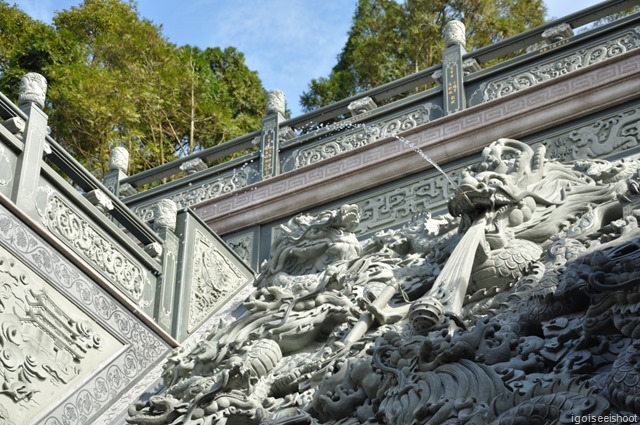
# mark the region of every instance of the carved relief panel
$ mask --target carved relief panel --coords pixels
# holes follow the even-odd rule
[[[493,100],[538,84],[544,81],[559,77],[587,66],[595,64],[637,48],[640,46],[640,27],[636,27],[610,40],[606,40],[555,59],[520,72],[491,81],[483,83],[473,94],[470,99],[470,104],[473,105]]]
[[[212,243],[204,234],[196,230],[195,235],[195,243],[193,265],[193,275],[189,308],[189,332],[193,330],[231,294],[241,287],[247,280],[246,275],[221,252]]]
[[[231,174],[220,176],[205,183],[194,185],[190,184],[183,189],[175,193],[169,195],[165,198],[174,201],[179,209],[191,207],[207,200],[221,196],[247,186],[255,181],[259,174],[255,169],[256,165],[245,165],[240,168],[235,170]],[[155,203],[133,206],[132,208],[137,216],[142,220],[146,222],[153,220],[155,217],[154,211],[155,207]]]
[[[367,145],[383,138],[390,137],[413,128],[437,118],[441,117],[443,113],[440,107],[431,103],[427,103],[411,108],[407,111],[393,115],[369,124],[349,124],[347,120],[339,123],[336,130],[348,130],[345,134],[334,137],[297,149],[286,158],[283,157],[283,171],[287,171],[300,168],[335,156],[342,153]]]
[[[149,307],[153,299],[153,287],[148,272],[121,247],[110,239],[76,209],[71,207],[69,202],[64,197],[49,186],[44,186],[39,188],[38,202],[37,209],[43,223],[51,232],[57,236],[97,269],[142,308]]]
[[[59,252],[0,204],[0,313],[4,327],[0,332],[0,350],[6,350],[0,362],[0,378],[5,386],[13,390],[0,393],[0,416],[7,424],[38,423],[49,425],[86,425],[96,423],[94,419],[102,409],[111,404],[167,352],[168,345]]]
[[[99,364],[112,356],[124,345],[120,342],[37,275],[22,265],[16,257],[0,246],[0,384],[3,389],[0,393],[0,406],[3,417],[17,423],[29,423],[90,374]]]

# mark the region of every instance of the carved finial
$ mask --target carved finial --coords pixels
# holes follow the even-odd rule
[[[371,97],[367,96],[352,102],[348,105],[348,109],[351,111],[352,117],[374,109],[378,106]]]
[[[272,90],[267,93],[267,104],[266,111],[267,115],[279,113],[284,116],[286,107],[286,98],[284,93],[280,90]]]
[[[129,157],[129,153],[127,149],[123,147],[115,147],[110,151],[109,170],[114,171],[119,170],[126,174],[128,169]]]
[[[562,23],[558,25],[550,28],[549,28],[542,33],[542,36],[547,44],[552,44],[569,38],[574,35],[574,33],[570,25],[566,23]]]
[[[175,202],[169,199],[162,199],[154,206],[155,226],[157,230],[166,228],[171,231],[174,231],[176,227],[177,206]]]
[[[202,159],[198,158],[194,158],[194,159],[187,161],[180,165],[180,169],[190,175],[203,170],[207,169],[207,166]]]
[[[45,101],[47,88],[47,81],[43,76],[37,73],[28,73],[22,77],[19,89],[18,106],[22,107],[27,105],[33,103],[43,110]]]
[[[445,25],[443,32],[444,37],[445,41],[445,47],[449,47],[453,46],[458,45],[465,47],[466,43],[465,26],[461,21],[456,20],[452,20]]]

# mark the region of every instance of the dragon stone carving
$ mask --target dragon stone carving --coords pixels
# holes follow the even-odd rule
[[[258,424],[265,425],[340,424],[576,424],[576,418],[599,418],[608,423],[637,423],[640,406],[638,362],[640,355],[640,249],[638,223],[640,212],[640,161],[616,162],[590,160],[562,163],[545,158],[544,146],[532,147],[513,139],[499,139],[484,150],[480,164],[465,173],[456,195],[449,203],[450,214],[438,218],[425,213],[401,229],[385,230],[360,243],[354,234],[359,222],[359,208],[349,205],[315,215],[301,215],[284,224],[274,238],[270,257],[253,283],[256,289],[233,319],[219,324],[192,351],[180,347],[170,355],[164,368],[165,392],[131,406],[127,420],[131,424]]]

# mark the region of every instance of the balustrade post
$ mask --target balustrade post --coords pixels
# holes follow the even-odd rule
[[[445,48],[443,52],[442,69],[442,78],[444,113],[446,115],[460,111],[466,108],[466,97],[464,87],[464,76],[463,55],[466,54],[465,46],[466,42],[465,28],[464,23],[454,20],[447,23],[444,29],[443,33],[445,40]]]
[[[156,203],[154,217],[155,215],[154,228],[157,233],[164,242],[163,246],[160,249],[159,257],[162,267],[162,274],[159,279],[159,283],[156,294],[156,303],[154,311],[154,318],[160,326],[170,334],[175,336],[175,321],[173,320],[175,299],[178,260],[179,242],[179,237],[175,234],[177,215],[177,206],[174,201],[168,199],[164,199]]]
[[[36,197],[38,190],[43,155],[45,151],[48,117],[43,111],[47,87],[46,79],[42,75],[35,73],[28,73],[21,80],[19,91],[18,106],[27,116],[27,120],[23,135],[24,148],[17,160],[14,184],[12,188],[12,199],[19,208],[32,215],[36,215]]]
[[[117,196],[128,196],[135,193],[135,189],[134,189],[128,185],[121,185],[120,181],[127,177],[129,161],[129,153],[127,149],[123,147],[115,147],[110,151],[109,170],[103,179],[104,186]]]
[[[279,159],[279,141],[280,125],[284,120],[286,101],[284,93],[279,90],[273,90],[268,92],[266,114],[262,121],[262,131],[260,139],[261,151],[261,173],[263,180],[278,175],[280,166]]]

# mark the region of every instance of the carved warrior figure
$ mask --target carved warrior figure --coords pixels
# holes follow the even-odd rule
[[[43,109],[46,97],[47,85],[47,81],[42,75],[35,73],[28,73],[22,77],[19,88],[18,106],[22,107],[30,103],[34,103],[41,109]]]
[[[443,31],[443,35],[445,40],[445,47],[449,47],[457,45],[465,47],[466,43],[466,29],[464,24],[460,21],[456,20],[453,20],[448,22],[445,26]]]
[[[281,115],[285,116],[286,104],[286,100],[284,92],[280,90],[272,90],[267,93],[267,104],[266,111],[267,115],[279,113]]]
[[[571,416],[640,414],[637,362],[640,352],[640,247],[637,221],[640,214],[640,164],[636,162],[579,161],[568,165],[545,159],[543,147],[532,148],[516,140],[500,139],[484,150],[480,163],[469,169],[449,205],[451,214],[444,217],[421,216],[405,228],[381,232],[361,243],[353,235],[359,221],[358,207],[348,205],[316,215],[300,215],[278,229],[270,255],[254,283],[256,290],[245,303],[240,318],[218,324],[193,350],[176,349],[164,367],[165,393],[130,407],[129,424],[253,424],[270,425],[313,424],[495,424],[536,423],[571,423]]]
[[[109,171],[116,171],[118,170],[125,174],[128,172],[129,158],[129,153],[127,149],[123,147],[114,147],[110,152],[109,167]]]

